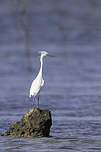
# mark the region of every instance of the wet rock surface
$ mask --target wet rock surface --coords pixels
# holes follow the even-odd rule
[[[49,110],[41,110],[37,108],[32,108],[34,109],[31,109],[27,112],[26,112],[21,120],[22,121],[16,122],[10,126],[8,131],[7,131],[3,134],[0,136],[18,137],[48,137],[50,133],[50,128],[52,124],[51,113]]]

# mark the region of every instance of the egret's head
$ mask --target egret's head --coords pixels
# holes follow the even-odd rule
[[[47,56],[48,54],[48,52],[44,51],[42,51],[40,52],[41,56]]]
[[[42,51],[40,52],[42,57],[47,56],[54,56],[50,54],[46,51]]]

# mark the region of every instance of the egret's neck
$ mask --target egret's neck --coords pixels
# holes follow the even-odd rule
[[[43,64],[43,56],[41,56],[40,59],[40,64],[41,62],[40,69],[40,74],[42,74]]]

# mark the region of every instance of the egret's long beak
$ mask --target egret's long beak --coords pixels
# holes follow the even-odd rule
[[[49,56],[54,57],[54,55],[48,54],[46,55]]]

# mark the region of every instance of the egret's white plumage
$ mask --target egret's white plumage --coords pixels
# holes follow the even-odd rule
[[[33,96],[34,101],[35,103],[35,96],[38,95],[39,92],[41,87],[44,85],[44,81],[42,76],[43,64],[43,57],[46,56],[53,56],[47,53],[49,52],[43,51],[41,51],[40,61],[41,65],[40,66],[40,70],[37,76],[32,82],[30,89],[29,97]],[[39,95],[38,97],[38,107],[39,105]]]

